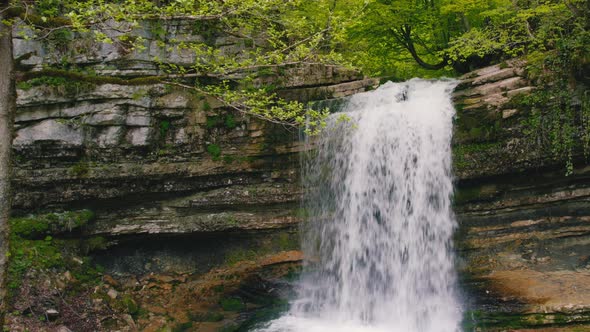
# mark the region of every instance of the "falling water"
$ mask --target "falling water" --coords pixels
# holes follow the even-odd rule
[[[429,81],[415,79],[404,83],[388,83],[374,91],[355,95],[341,113],[333,115],[306,164],[304,175],[307,192],[305,206],[310,219],[305,225],[303,246],[307,259],[298,297],[286,315],[270,323],[263,331],[324,332],[368,332],[383,331],[406,332],[454,332],[460,330],[461,310],[456,293],[451,239],[456,224],[451,207],[452,186],[451,167],[451,144],[453,108],[450,95],[456,83],[449,81]]]

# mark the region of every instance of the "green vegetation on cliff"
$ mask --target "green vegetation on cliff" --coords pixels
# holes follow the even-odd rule
[[[8,284],[9,288],[15,290],[19,288],[27,272],[34,271],[42,271],[48,269],[61,269],[72,268],[73,273],[83,279],[88,279],[95,271],[86,264],[72,263],[72,253],[77,252],[83,247],[87,249],[95,249],[101,247],[103,242],[100,238],[94,238],[90,240],[83,246],[76,240],[54,238],[55,235],[77,231],[93,218],[93,213],[88,210],[82,210],[57,213],[51,213],[11,219],[10,250]]]
[[[564,163],[568,173],[572,173],[575,159],[583,152],[586,158],[590,152],[590,54],[590,0],[493,0],[489,1],[469,0],[377,0],[367,2],[358,20],[348,25],[340,38],[341,44],[336,46],[347,60],[372,75],[389,76],[397,81],[417,76],[428,77],[451,76],[491,64],[499,63],[517,56],[526,60],[526,76],[537,89],[531,94],[521,99],[521,104],[516,107],[527,109],[526,133],[544,155]],[[474,138],[487,139],[491,133],[477,129],[486,124],[474,124],[469,133]],[[343,6],[349,1],[335,1]]]
[[[588,49],[588,19],[590,12],[588,0],[489,0],[405,0],[233,1],[125,1],[114,3],[76,0],[60,1],[45,0],[24,6],[22,1],[13,1],[8,22],[17,23],[16,17],[28,24],[27,38],[43,38],[62,55],[58,63],[39,71],[25,73],[19,85],[23,89],[42,84],[61,84],[68,93],[94,83],[131,84],[149,84],[164,82],[214,96],[230,108],[273,122],[296,125],[311,121],[313,130],[321,128],[326,112],[307,109],[299,103],[281,100],[274,92],[288,77],[284,66],[312,63],[325,63],[356,67],[371,76],[386,76],[398,81],[417,76],[426,77],[450,76],[512,57],[527,56],[531,71],[545,75],[549,70],[559,76],[564,72],[570,76],[558,78],[571,83],[571,75],[586,81],[589,61]],[[159,64],[161,75],[136,78],[111,77],[88,73],[73,66],[75,53],[64,52],[79,38],[113,45],[130,54],[145,52],[148,38],[154,38],[161,49],[189,54],[196,60],[192,65],[173,63],[154,54],[151,59]],[[227,34],[241,43],[240,56],[226,51],[216,38]],[[171,35],[165,26],[167,21],[184,18],[192,28],[178,35]],[[113,22],[102,21],[104,13],[115,18]],[[191,39],[189,35],[199,35],[203,38]],[[125,32],[112,34],[114,28]]]

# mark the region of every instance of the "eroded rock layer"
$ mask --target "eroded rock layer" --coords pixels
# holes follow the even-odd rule
[[[246,244],[263,249],[244,255],[248,246],[239,246],[232,253],[239,260],[250,260],[274,251],[293,249],[294,229],[306,212],[300,208],[299,154],[305,148],[297,133],[232,112],[212,98],[163,85],[61,84],[20,85],[15,136],[15,215],[57,210],[90,209],[94,214],[93,220],[82,228],[81,237],[106,236],[108,240],[140,247],[142,242],[151,243],[152,235],[196,235],[194,242],[211,243],[211,260],[223,265],[229,254],[224,241],[230,233],[275,238],[279,242],[267,245]],[[563,167],[525,137],[523,121],[529,114],[513,100],[534,90],[527,80],[522,64],[515,61],[478,70],[463,77],[454,97],[457,108],[453,151],[457,188],[455,202],[460,227],[457,233],[458,261],[469,311],[465,322],[489,330],[528,327],[553,327],[590,321],[590,256],[590,168],[581,163],[572,176],[565,176]],[[44,64],[57,64],[61,56],[69,56],[77,65],[101,75],[136,77],[158,74],[158,66],[150,60],[157,54],[179,64],[192,62],[190,55],[165,51],[146,33],[147,53],[133,53],[107,45],[72,48],[53,48],[23,39],[15,39],[15,55],[28,70],[40,70]],[[363,78],[358,72],[330,66],[309,65],[284,68],[280,95],[302,101],[334,100],[375,87],[377,80]],[[138,274],[159,272],[153,266],[174,266],[164,273],[184,273],[182,268],[195,262],[195,257],[162,247],[137,251],[142,261]],[[243,41],[220,35],[211,40],[237,55],[245,46]],[[128,261],[113,256],[108,273],[122,273],[130,271]],[[167,309],[151,312],[151,318],[164,322],[153,329],[166,326]],[[180,23],[167,31],[173,34],[184,28]],[[78,56],[70,52],[85,49]],[[204,274],[211,266],[198,271]]]
[[[528,94],[532,90],[519,63],[512,62],[482,69],[464,76],[455,94],[458,113],[456,123],[454,154],[455,170],[458,180],[455,209],[460,223],[457,239],[460,259],[458,263],[462,276],[471,319],[469,324],[493,330],[503,330],[510,328],[564,326],[570,323],[584,323],[590,320],[590,290],[588,284],[590,241],[590,170],[582,160],[572,175],[566,177],[563,163],[554,161],[548,152],[540,150],[525,133],[528,111],[517,103],[515,96]]]

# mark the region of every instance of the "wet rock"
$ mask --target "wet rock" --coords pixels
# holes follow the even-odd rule
[[[531,270],[515,270],[511,271],[494,271],[490,274],[487,277],[497,292],[505,299],[515,299],[525,303],[529,304],[528,312],[549,312],[575,313],[581,310],[588,310],[589,306],[588,300],[590,297],[590,272],[584,271],[558,271],[542,272]]]

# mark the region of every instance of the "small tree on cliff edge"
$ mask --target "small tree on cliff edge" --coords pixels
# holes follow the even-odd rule
[[[232,109],[271,122],[293,127],[306,123],[312,132],[321,128],[327,112],[308,110],[301,103],[285,101],[277,97],[270,88],[257,84],[256,77],[263,71],[279,71],[280,66],[316,63],[334,63],[340,61],[330,50],[329,44],[338,29],[342,29],[345,20],[332,20],[328,11],[326,24],[307,25],[297,13],[305,3],[298,0],[237,0],[215,1],[204,0],[184,1],[134,0],[111,2],[100,0],[0,0],[0,263],[0,326],[3,322],[3,314],[6,310],[6,276],[9,247],[9,228],[11,164],[11,146],[13,135],[13,123],[16,106],[15,82],[43,76],[64,76],[75,80],[130,85],[163,83],[182,87],[213,96]],[[195,52],[196,63],[186,66],[169,63],[164,59],[153,59],[159,62],[161,75],[131,79],[120,77],[104,77],[82,72],[72,72],[63,67],[48,67],[32,72],[17,72],[18,64],[22,59],[13,59],[12,34],[16,25],[27,32],[27,38],[46,39],[65,31],[87,36],[101,43],[116,43],[132,52],[140,52],[144,41],[133,33],[146,21],[165,22],[172,20],[193,20],[195,24],[208,25],[252,44],[239,57],[225,56],[216,47],[205,42],[162,41],[162,47],[176,47]],[[106,31],[118,31],[115,37]]]

